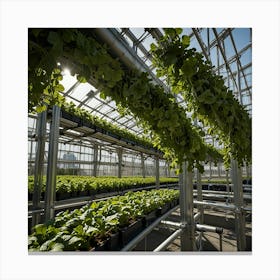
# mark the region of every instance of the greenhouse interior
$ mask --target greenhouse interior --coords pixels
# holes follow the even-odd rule
[[[38,28],[29,28],[28,33],[28,252],[88,252],[92,254],[108,252],[162,252],[252,252],[252,28]]]

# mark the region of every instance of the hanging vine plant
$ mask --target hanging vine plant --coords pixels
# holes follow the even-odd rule
[[[189,161],[189,168],[198,167],[202,173],[203,168],[200,162],[206,159],[208,152],[215,158],[220,157],[220,153],[211,153],[208,146],[203,142],[198,130],[192,126],[190,119],[186,117],[186,111],[176,103],[173,95],[165,92],[160,86],[153,85],[147,74],[136,70],[128,70],[123,68],[118,60],[112,58],[108,52],[106,46],[102,45],[93,38],[85,35],[79,29],[29,29],[29,36],[29,106],[29,110],[44,110],[46,106],[54,104],[63,105],[64,99],[58,92],[63,90],[60,84],[62,70],[57,67],[58,60],[64,58],[76,65],[77,78],[81,83],[93,78],[96,87],[102,90],[101,97],[105,98],[109,96],[115,101],[118,107],[126,108],[147,131],[151,131],[150,135],[154,146],[164,152],[166,159],[172,162],[171,166],[175,167],[179,165],[185,160]]]
[[[59,92],[64,90],[63,86],[59,83],[62,79],[61,70],[57,64],[59,59],[65,57],[70,61],[74,61],[75,65],[78,70],[77,76],[78,81],[83,83],[92,78],[95,80],[97,87],[103,87],[110,88],[114,87],[116,82],[122,79],[123,73],[119,62],[108,55],[106,48],[93,39],[85,36],[76,29],[29,29],[29,39],[28,43],[29,49],[28,76],[29,87],[28,90],[28,106],[30,112],[35,108],[41,110],[46,108],[46,105],[62,104],[63,99]]]
[[[151,49],[153,56],[153,65],[157,67],[157,77],[166,76],[174,93],[181,93],[187,103],[187,111],[194,112],[192,116],[202,122],[204,126],[209,127],[208,133],[216,138],[225,147],[224,160],[228,166],[232,156],[241,166],[244,161],[251,162],[251,120],[246,110],[234,97],[232,93],[224,84],[223,78],[213,73],[212,68],[209,62],[204,60],[202,54],[197,52],[194,48],[190,48],[190,38],[187,36],[180,36],[183,30],[179,28],[173,29],[167,28],[164,35],[159,41],[157,45],[152,44]]]

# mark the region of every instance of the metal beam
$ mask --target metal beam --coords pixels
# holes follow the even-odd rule
[[[121,178],[122,176],[122,156],[123,152],[122,148],[118,148],[117,150],[118,158],[118,178]]]
[[[196,250],[195,239],[195,224],[193,214],[193,186],[192,177],[193,175],[191,171],[188,171],[188,164],[185,160],[182,165],[182,172],[179,177],[180,201],[181,224],[182,228],[181,239],[181,251],[192,251]]]
[[[163,242],[155,249],[154,248],[153,252],[159,252],[163,250],[168,247],[168,245],[174,241],[174,240],[178,238],[182,232],[182,229],[179,229],[177,230],[173,233]]]
[[[234,203],[236,208],[235,215],[235,227],[237,242],[237,247],[238,251],[244,251],[246,248],[245,221],[245,218],[243,209],[244,203],[243,195],[242,178],[242,173],[240,167],[238,167],[238,164],[236,160],[232,160],[231,165],[231,173],[234,192]]]
[[[54,203],[55,199],[56,181],[57,161],[58,147],[59,133],[60,113],[61,111],[59,106],[53,106],[52,113],[52,117],[50,130],[49,143],[48,157],[47,174],[46,188],[45,201],[45,222],[46,222],[54,217]]]
[[[35,160],[34,177],[34,181],[33,202],[33,209],[38,209],[39,207],[42,187],[43,181],[42,183],[44,164],[45,140],[46,130],[47,111],[38,114],[38,117],[36,125],[37,135],[36,156]],[[40,214],[33,214],[32,217],[32,227],[33,227],[40,222]]]
[[[155,170],[156,186],[157,190],[160,186],[160,182],[159,177],[160,177],[159,172],[159,157],[157,156],[155,160]]]
[[[141,153],[141,163],[142,175],[144,179],[146,176],[146,175],[145,172],[146,174],[145,169],[145,161],[143,153]]]
[[[219,34],[217,33],[216,39],[212,40],[210,43],[210,49],[216,45],[217,40],[222,40],[226,39],[229,36],[230,32],[235,28],[229,28],[225,29],[221,32]],[[214,29],[213,27],[212,29]]]
[[[203,201],[202,189],[201,174],[197,168],[197,200],[199,201]],[[204,210],[203,206],[199,206],[198,209],[200,214],[200,218],[199,222],[202,223],[204,223]]]
[[[93,171],[92,175],[95,177],[97,177],[98,165],[98,144],[95,143],[93,146]]]
[[[234,62],[237,58],[237,56],[240,56],[252,46],[251,42],[250,44],[249,44],[242,49],[236,54],[227,59],[228,64],[230,64]],[[218,67],[214,68],[214,71],[217,71],[219,67],[220,69],[227,65],[224,63],[222,64]],[[244,71],[247,67],[246,66],[250,64],[250,66],[253,64],[249,63],[242,67]]]
[[[137,244],[151,232],[157,225],[161,223],[161,221],[168,217],[172,212],[176,210],[179,206],[175,206],[174,208],[170,210],[162,216],[160,217],[156,220],[149,226],[145,229],[132,240],[124,247],[120,250],[123,251],[129,251],[133,249]]]
[[[199,44],[206,59],[210,62],[211,62],[210,56],[209,55],[207,51],[207,48],[203,42],[198,31],[197,32],[196,28],[192,28],[192,30]],[[209,52],[209,49],[208,50]]]
[[[110,46],[110,50],[130,69],[137,69],[143,72],[147,72],[152,78],[154,83],[160,85],[167,91],[170,91],[165,84],[158,78],[156,76],[149,68],[140,58],[137,54],[128,44],[122,36],[113,28],[94,28],[93,31],[102,41]]]
[[[228,70],[231,75],[232,79],[236,86],[236,88],[237,86],[238,88],[237,83],[234,77],[231,69],[227,61],[227,59],[223,49],[220,43],[220,42],[217,32],[215,28],[212,28],[213,31],[216,38],[217,45],[221,53],[225,63]]]
[[[233,37],[231,30],[229,34],[229,35],[231,39],[231,41],[233,45],[236,55],[236,57],[238,65],[238,74],[240,70],[242,74],[245,82],[245,84],[247,88],[249,87],[247,81],[246,77],[243,70],[242,69],[241,61],[240,61],[238,53]],[[249,90],[249,92],[251,98],[251,93]],[[240,76],[239,79],[240,81]],[[240,88],[239,89],[240,91]]]

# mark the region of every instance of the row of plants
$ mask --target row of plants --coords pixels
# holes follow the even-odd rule
[[[231,156],[236,159],[241,166],[245,162],[249,163],[251,159],[251,120],[245,108],[234,97],[232,91],[225,86],[223,77],[218,75],[213,72],[213,67],[209,61],[206,61],[202,54],[190,47],[190,38],[187,36],[181,36],[182,28],[167,28],[164,35],[160,39],[157,44],[151,44],[151,50],[153,57],[153,64],[157,69],[157,77],[167,77],[168,82],[174,93],[181,93],[187,104],[187,110],[193,113],[192,118],[200,121],[205,127],[209,127],[207,132],[218,140],[225,148],[224,160],[226,165],[229,166]]]
[[[179,192],[175,190],[169,190],[165,189],[158,190],[134,192],[130,192],[123,196],[117,196],[104,201],[94,202],[81,208],[70,211],[59,212],[52,221],[51,219],[47,224],[38,224],[33,228],[33,232],[28,239],[28,247],[29,251],[80,251],[115,250],[119,249],[132,239],[138,233],[144,229],[149,221],[149,215],[154,212],[158,213],[155,217],[164,213],[159,210],[165,209],[167,211],[178,203]]]
[[[38,112],[53,104],[63,106],[64,98],[58,94],[63,90],[59,82],[62,78],[56,62],[63,58],[73,63],[72,68],[80,82],[94,81],[96,87],[100,89],[102,98],[110,97],[115,101],[120,111],[133,115],[137,121],[145,130],[146,135],[152,140],[153,146],[164,152],[165,158],[171,162],[171,167],[178,167],[186,159],[189,163],[189,169],[196,167],[203,173],[203,167],[200,162],[207,158],[209,147],[202,141],[203,132],[199,129],[192,126],[191,121],[186,115],[185,109],[179,106],[172,93],[166,93],[162,87],[153,84],[147,74],[136,70],[128,70],[120,64],[118,60],[111,57],[106,46],[99,43],[93,37],[89,30],[79,29],[29,29],[29,110],[37,109]],[[211,155],[220,157],[220,153],[215,153]]]
[[[149,138],[144,136],[139,136],[117,126],[112,123],[92,114],[87,110],[82,108],[78,108],[73,102],[66,103],[68,102],[63,102],[61,106],[62,109],[68,113],[72,115],[76,116],[84,121],[88,122],[88,123],[98,127],[99,128],[103,129],[107,132],[110,132],[119,137],[120,139],[123,138],[127,140],[130,140],[134,142],[139,145],[139,144],[149,149],[153,147],[154,149],[153,144]]]
[[[118,192],[126,190],[145,187],[155,185],[156,181],[154,177],[143,178],[139,177],[126,177],[122,178],[112,177],[103,177],[81,176],[61,175],[57,176],[56,187],[56,200],[66,199],[72,197],[85,196],[92,195],[109,192]],[[31,200],[34,188],[34,176],[28,176],[28,188],[29,200]],[[177,183],[179,178],[170,178],[160,177],[160,184]],[[43,199],[46,188],[46,176],[43,176],[42,197]]]

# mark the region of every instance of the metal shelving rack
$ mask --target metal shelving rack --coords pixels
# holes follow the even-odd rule
[[[252,71],[251,53],[252,45],[251,39],[252,33],[251,29],[227,28],[223,29],[213,28],[186,28],[183,33],[190,36],[192,45],[204,54],[206,59],[210,61],[214,67],[214,71],[223,77],[226,83],[240,103],[245,106],[251,116],[252,110],[252,83],[251,79]],[[103,145],[110,150],[114,144],[118,160],[118,176],[121,177],[122,159],[122,149],[129,149],[141,155],[141,166],[144,166],[144,154],[155,158],[155,175],[158,183],[160,172],[160,161],[161,155],[155,150],[146,148],[123,139],[118,139],[109,133],[87,126],[80,126],[68,116],[60,112],[60,108],[53,107],[49,136],[47,183],[45,206],[46,220],[54,216],[54,199],[56,168],[57,164],[58,144],[61,130],[69,143],[76,143],[82,139],[94,145],[93,162],[97,162],[98,154],[97,145]],[[171,91],[165,80],[156,77],[154,68],[151,62],[151,55],[149,49],[149,44],[158,40],[162,34],[162,28],[99,28],[88,30],[94,37],[109,46],[109,50],[114,57],[118,57],[125,67],[136,68],[149,73],[154,82],[164,87],[165,91]],[[101,99],[99,90],[94,87],[94,81],[84,90],[83,85],[73,80],[68,88],[62,93],[68,101],[72,101],[80,108],[84,108],[104,119],[112,122],[138,135],[143,134],[143,129],[137,126],[136,121],[130,116],[121,116],[117,111],[115,102],[107,97],[105,101]],[[181,251],[188,251],[196,250],[194,237],[195,225],[193,210],[194,206],[193,193],[193,173],[187,170],[188,163],[186,161],[183,165],[183,172],[180,176],[180,197],[181,219],[181,230],[177,233],[181,235]],[[236,228],[238,250],[245,251],[244,214],[242,184],[242,171],[233,160],[231,168],[231,175],[234,192]],[[43,113],[38,116],[37,129],[37,150],[35,162],[35,190],[33,200],[34,210],[39,204],[40,183],[43,174],[44,142],[46,135],[46,117]],[[197,193],[201,216],[203,216],[203,208],[201,184],[201,174],[198,173],[197,180],[198,184]],[[179,93],[176,98],[180,106],[186,106]],[[205,141],[212,143],[217,146],[210,137],[206,136]],[[97,175],[97,166],[95,163],[93,170],[93,175]],[[34,223],[36,223],[36,214],[34,214]],[[69,130],[76,130],[75,134]]]

